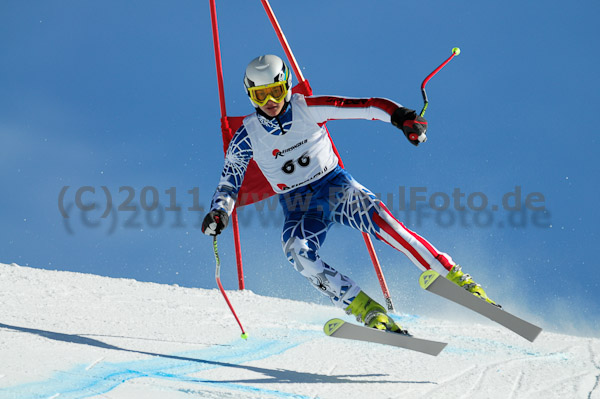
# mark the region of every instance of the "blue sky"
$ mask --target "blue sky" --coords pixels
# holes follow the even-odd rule
[[[334,121],[327,125],[349,171],[362,183],[381,196],[400,219],[462,265],[499,303],[518,306],[550,326],[597,327],[600,315],[599,282],[595,252],[598,245],[598,143],[595,109],[599,103],[597,2],[584,1],[568,6],[563,2],[488,2],[306,1],[301,3],[273,0],[272,5],[306,77],[317,94],[387,97],[414,109],[421,109],[420,82],[458,46],[463,52],[429,82],[429,142],[415,149],[392,125],[369,121]],[[3,1],[0,7],[0,182],[0,262],[207,288],[215,287],[211,241],[197,227],[205,213],[187,208],[207,206],[218,179],[222,163],[219,110],[208,2]],[[313,301],[325,300],[287,264],[279,243],[281,212],[266,203],[262,211],[248,207],[240,214],[247,287],[259,293]],[[242,86],[243,70],[251,58],[268,52],[284,56],[259,1],[220,2],[218,6],[228,114],[243,115],[253,112]],[[359,232],[334,227],[321,254],[333,266],[349,274],[376,295],[377,282]],[[401,253],[375,243],[399,311],[420,312],[440,304],[415,288],[419,272]],[[234,257],[230,230],[220,238],[224,286],[235,288]],[[433,196],[438,207],[457,190],[463,205],[479,206],[484,195],[489,205],[484,211],[423,208]],[[503,195],[511,202],[519,189],[523,202],[529,193],[546,212],[521,207],[517,212],[502,207]],[[400,188],[426,197],[413,212],[400,212]],[[82,192],[83,205],[96,202],[97,209],[83,213],[74,202],[78,188],[93,187],[96,193]],[[102,219],[107,201],[102,186],[111,194],[115,208],[134,205],[139,211],[119,210]],[[62,203],[69,218],[63,218],[59,209],[59,193],[68,185]]]

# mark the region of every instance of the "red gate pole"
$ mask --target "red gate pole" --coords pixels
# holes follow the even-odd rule
[[[291,64],[295,74],[298,79],[300,83],[305,81],[304,77],[293,54],[285,36],[280,26],[268,1],[269,0],[261,0],[264,8],[278,37],[284,51],[288,59]]]
[[[306,81],[301,71],[284,34],[276,18],[268,0],[261,0],[263,6],[279,39],[279,40],[286,55],[298,80],[307,87],[308,95],[312,95],[312,89],[305,83]],[[371,258],[374,267],[384,296],[387,304],[388,310],[393,311],[394,309],[389,290],[382,271],[381,266],[373,246],[370,236],[366,233],[362,233],[366,246]],[[342,167],[343,165],[341,158],[337,150],[334,145],[334,150]]]
[[[235,207],[232,213],[232,223],[234,239],[236,260],[238,276],[238,286],[240,290],[244,290],[245,288],[243,269],[241,247],[241,243],[239,231],[239,227],[237,214],[237,210]]]
[[[210,8],[214,47],[217,75],[221,115],[221,127],[223,134],[231,136],[231,131],[227,117],[224,90],[222,64],[219,38],[217,17],[215,0],[210,0]],[[237,268],[239,289],[242,290],[245,288],[241,250],[241,243],[239,233],[239,228],[236,208],[234,208],[231,220],[233,231]]]

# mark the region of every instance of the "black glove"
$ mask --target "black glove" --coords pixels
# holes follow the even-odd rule
[[[205,235],[215,236],[221,233],[225,229],[228,224],[229,218],[228,214],[224,211],[219,209],[220,210],[211,210],[205,217],[203,221],[201,230]]]
[[[417,146],[421,143],[427,140],[426,134],[427,126],[427,122],[425,118],[417,115],[416,111],[402,107],[398,107],[391,116],[391,120],[392,124],[403,131],[406,137],[413,145]]]

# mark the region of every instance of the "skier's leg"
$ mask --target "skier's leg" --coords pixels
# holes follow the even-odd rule
[[[338,179],[336,190],[330,195],[331,219],[335,221],[362,231],[367,232],[405,254],[413,263],[423,271],[433,269],[453,282],[490,303],[495,304],[487,295],[480,285],[474,282],[468,274],[463,273],[460,266],[455,263],[449,255],[438,251],[434,246],[422,237],[407,228],[395,218],[383,203],[376,196],[346,173],[345,179]]]
[[[321,216],[298,212],[287,216],[282,235],[282,243],[284,252],[290,262],[298,272],[312,283],[314,287],[329,297],[334,305],[346,309],[360,291],[360,287],[351,279],[332,268],[320,258],[318,252],[324,241],[331,222],[327,221]]]
[[[350,176],[346,174],[346,179],[340,181],[340,186],[329,196],[332,209],[332,220],[370,234],[405,254],[414,264],[422,270],[434,269],[443,276],[447,275],[449,271],[455,264],[450,256],[437,250],[434,246],[422,237],[406,228],[402,223],[398,221],[376,196]]]
[[[297,214],[287,218],[282,235],[283,248],[290,263],[320,291],[329,297],[334,305],[343,309],[349,314],[355,315],[358,321],[362,322],[367,326],[399,333],[407,333],[402,327],[387,316],[384,308],[362,291],[358,285],[348,277],[338,272],[322,260],[318,255],[318,251],[324,240],[331,222],[327,222],[321,217],[312,217],[305,214]]]
[[[402,251],[418,266],[422,269],[433,269],[448,279],[456,284],[488,302],[497,305],[494,301],[489,298],[481,286],[474,281],[469,274],[463,273],[461,266],[455,263],[449,255],[440,252],[424,238],[409,230],[400,222],[394,217],[384,204],[380,202],[378,211],[373,213],[373,221],[379,228],[379,232],[375,234],[379,239]]]
[[[434,246],[421,236],[405,227],[403,223],[399,222],[391,213],[383,203],[380,201],[372,216],[376,231],[372,232],[377,238],[385,242],[389,245],[401,251],[418,267],[422,270],[426,270],[433,269],[445,277],[456,264],[448,254],[438,251]]]

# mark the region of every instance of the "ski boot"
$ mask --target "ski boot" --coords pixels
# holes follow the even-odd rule
[[[345,310],[347,314],[356,316],[357,321],[364,323],[365,326],[382,330],[401,334],[410,335],[407,330],[405,330],[388,315],[384,307],[372,299],[361,290],[359,293]]]
[[[454,265],[446,277],[447,279],[470,292],[474,295],[498,307],[502,307],[489,298],[483,289],[480,285],[474,282],[470,275],[462,272],[461,268],[458,264]]]

